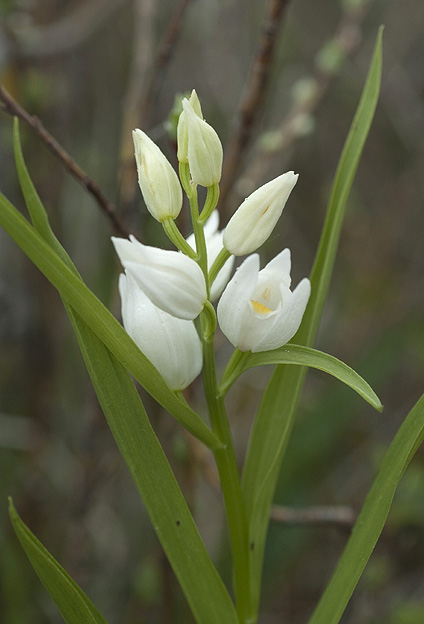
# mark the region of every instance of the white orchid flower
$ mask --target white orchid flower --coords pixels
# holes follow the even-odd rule
[[[247,197],[234,214],[224,231],[224,246],[229,252],[237,256],[246,255],[255,251],[267,240],[278,221],[289,196],[297,181],[298,175],[290,171],[266,183]]]
[[[127,332],[140,349],[159,371],[170,388],[175,391],[185,389],[199,374],[202,367],[202,350],[201,343],[193,322],[176,318],[156,307],[139,286],[131,274],[121,274],[119,280],[119,288],[121,299],[123,324]]]
[[[133,133],[133,138],[138,175],[138,181],[146,206],[153,217],[160,222],[170,217],[174,220],[178,215],[182,206],[182,189],[177,175],[170,163],[156,144],[140,129],[135,129]]]
[[[187,125],[187,136],[188,140],[187,149],[187,155],[190,172],[193,183],[208,187],[218,183],[221,177],[223,157],[223,149],[219,138],[215,130],[197,114],[189,100],[184,98],[182,102],[185,115],[185,122]]]
[[[243,351],[267,351],[281,347],[293,337],[300,325],[310,294],[310,283],[307,278],[303,279],[292,293],[290,289],[291,280],[290,276],[291,262],[289,249],[285,249],[274,258],[263,270],[259,271],[259,254],[253,254],[244,261],[228,284],[222,295],[217,307],[218,321],[222,331],[233,345]]]
[[[183,254],[176,251],[165,250],[144,245],[131,235],[130,240],[112,237],[112,241],[125,271],[133,277],[139,286],[157,307],[177,318],[188,320],[192,320],[198,316],[203,308],[207,297],[205,280],[201,269],[195,261]]]
[[[218,231],[219,223],[219,213],[215,209],[205,224],[204,230],[207,253],[208,271],[223,247],[223,231]],[[212,301],[216,300],[220,296],[230,277],[233,268],[235,257],[231,256],[220,271],[212,284],[210,296]],[[196,248],[194,233],[187,238],[187,241],[194,250]]]

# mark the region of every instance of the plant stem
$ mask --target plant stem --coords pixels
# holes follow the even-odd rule
[[[162,221],[163,229],[168,237],[175,246],[184,253],[188,256],[193,259],[197,259],[197,254],[187,242],[181,233],[176,225],[174,220],[170,217]]]
[[[252,613],[250,594],[250,575],[248,527],[244,500],[243,500],[231,433],[225,408],[223,396],[219,396],[216,376],[214,346],[214,334],[204,337],[207,330],[207,320],[202,313],[201,322],[203,341],[203,374],[206,398],[212,430],[223,443],[223,448],[213,451],[219,475],[225,505],[232,552],[234,575],[234,585],[237,613],[241,624],[253,624],[255,620]]]

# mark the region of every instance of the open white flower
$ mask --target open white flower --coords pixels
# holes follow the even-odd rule
[[[157,307],[180,319],[192,320],[198,316],[203,308],[207,297],[205,280],[202,271],[197,263],[187,256],[176,251],[165,250],[144,245],[131,235],[130,240],[112,237],[113,244],[126,273],[131,275],[146,294]]]
[[[182,189],[176,173],[167,159],[157,145],[140,129],[135,129],[133,133],[133,138],[138,175],[138,181],[144,200],[149,211],[156,220],[162,221],[170,217],[174,220],[178,215],[182,206]]]
[[[207,249],[208,271],[223,247],[223,231],[218,231],[219,223],[219,213],[215,209],[205,224],[204,228],[205,240]],[[235,257],[231,256],[224,265],[218,274],[211,287],[211,300],[214,301],[220,296],[230,277],[233,268]],[[187,242],[191,245],[194,250],[196,248],[194,233],[187,238]]]
[[[187,138],[188,140],[187,151],[188,162],[191,176],[193,183],[208,187],[218,183],[221,177],[223,157],[223,149],[219,138],[215,130],[196,113],[190,101],[185,98],[182,103],[185,116],[184,121],[187,125]]]
[[[222,331],[233,345],[243,351],[267,351],[281,347],[293,337],[300,325],[310,294],[310,281],[305,277],[292,293],[290,289],[291,280],[290,276],[291,262],[289,249],[285,249],[272,260],[263,270],[259,271],[259,254],[254,254],[249,256],[238,269],[224,291],[218,304],[218,321]]]
[[[201,343],[193,322],[176,318],[156,307],[138,285],[132,276],[121,274],[119,280],[119,289],[121,298],[123,326],[140,349],[159,371],[170,388],[175,391],[184,389],[198,376],[202,367],[202,350]]]
[[[267,240],[278,221],[289,196],[297,181],[298,175],[291,171],[274,179],[260,187],[248,197],[244,201],[236,211],[225,229],[223,239],[225,248],[231,253],[237,256],[246,255],[255,251]]]

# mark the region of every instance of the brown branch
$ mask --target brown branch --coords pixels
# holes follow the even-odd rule
[[[150,78],[144,90],[144,97],[140,109],[140,115],[141,123],[146,125],[157,93],[160,87],[160,83],[163,81],[165,70],[171,59],[181,31],[184,15],[188,7],[192,0],[181,0],[169,24],[159,45],[159,49],[152,67]]]
[[[308,507],[301,509],[297,509],[281,506],[273,506],[271,510],[270,519],[275,522],[291,525],[334,526],[351,529],[355,523],[356,519],[356,515],[352,508],[347,506],[320,506]]]
[[[258,49],[256,55],[239,109],[237,126],[228,143],[220,187],[220,205],[224,204],[225,200],[233,185],[241,165],[243,151],[246,147],[251,138],[255,125],[263,111],[267,89],[270,77],[278,35],[280,31],[287,6],[290,0],[270,0],[261,31]]]
[[[318,65],[313,75],[309,80],[310,86],[310,92],[306,97],[295,99],[287,115],[278,128],[272,131],[271,143],[266,144],[260,137],[254,147],[254,156],[252,162],[242,173],[242,178],[248,183],[240,185],[246,195],[253,191],[258,185],[263,183],[267,172],[271,167],[277,153],[281,154],[288,150],[295,140],[304,134],[305,124],[312,119],[312,114],[324,97],[338,73],[338,66],[332,71]],[[343,61],[357,49],[361,41],[360,26],[369,4],[365,2],[359,7],[346,12],[342,17],[331,40],[331,44],[338,52]]]
[[[90,178],[74,160],[57,141],[46,129],[38,117],[31,115],[20,105],[14,100],[2,85],[0,85],[0,100],[2,103],[2,110],[11,115],[16,116],[26,122],[31,127],[50,150],[62,163],[69,173],[79,181],[83,186],[95,199],[97,203],[112,223],[115,231],[126,238],[131,233],[120,220],[116,214],[114,204],[107,199],[96,182]]]
[[[134,152],[131,132],[135,127],[147,128],[150,114],[167,67],[171,59],[180,34],[185,12],[192,0],[181,0],[171,19],[167,28],[159,44],[157,53],[152,63],[147,76],[147,62],[152,47],[151,36],[153,29],[151,25],[153,9],[155,5],[145,1],[136,6],[135,48],[129,85],[125,99],[124,110],[125,114],[122,126],[121,159],[120,174],[121,181],[120,196],[120,206],[124,214],[133,200],[136,186],[136,171],[134,167]]]

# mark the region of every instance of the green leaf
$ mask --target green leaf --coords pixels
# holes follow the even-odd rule
[[[354,390],[378,411],[382,411],[382,405],[376,394],[365,380],[357,373],[347,365],[333,356],[311,348],[292,344],[287,344],[279,349],[255,353],[247,353],[241,358],[238,366],[231,372],[231,376],[223,376],[224,381],[220,388],[221,394],[225,394],[229,388],[240,375],[251,367],[269,364],[284,364],[313,367],[334,376]]]
[[[107,624],[104,618],[80,588],[64,569],[53,557],[22,521],[15,509],[11,498],[9,498],[9,513],[15,532],[33,567],[40,579],[57,606],[67,624]]]
[[[308,624],[336,624],[340,619],[382,531],[390,509],[396,489],[401,478],[416,451],[424,439],[424,394],[408,415],[395,437],[386,453],[379,472],[367,497],[349,540],[339,561],[335,572]]]
[[[155,399],[176,418],[195,436],[211,448],[218,448],[222,444],[196,412],[177,398],[166,384],[157,370],[138,348],[116,319],[65,262],[61,260],[42,237],[24,218],[4,196],[0,193],[0,224],[9,234],[52,284],[56,287],[63,299],[71,305],[124,366]]]
[[[140,398],[127,371],[64,298],[64,304],[72,324],[97,395],[112,432],[142,497],[157,534],[198,622],[202,624],[217,624],[223,621],[236,624],[237,618],[233,604],[205,548],[161,446],[151,426]],[[15,122],[14,144],[16,161],[22,189],[34,226],[45,241],[50,245],[77,276],[77,271],[51,230],[47,215],[31,181],[23,159],[17,126]]]
[[[19,132],[19,120],[15,116],[13,124],[13,145],[15,161],[20,185],[30,216],[33,225],[41,236],[77,276],[80,276],[77,270],[69,256],[54,234],[50,226],[47,214],[35,188],[29,175],[23,156]]]
[[[102,343],[77,313],[70,309],[70,315],[87,368],[100,403],[116,442],[138,488],[157,534],[178,579],[198,624],[237,624],[237,618],[233,603],[205,548],[183,496],[160,444],[152,428],[140,398],[128,373],[114,356]]]
[[[250,541],[254,546],[252,552],[252,592],[258,607],[264,550],[270,510],[276,483],[286,447],[290,437],[307,369],[278,365],[274,372],[264,394],[254,423],[243,474],[242,483],[250,524]],[[376,107],[380,87],[382,56],[382,29],[380,29],[364,89],[336,171],[325,222],[311,276],[312,292],[301,327],[293,340],[299,345],[312,346],[315,340],[332,273],[348,196]]]

